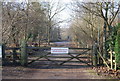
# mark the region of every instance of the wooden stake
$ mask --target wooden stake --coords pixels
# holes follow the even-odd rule
[[[111,69],[113,69],[113,54],[111,50],[110,55],[110,59],[111,65]]]

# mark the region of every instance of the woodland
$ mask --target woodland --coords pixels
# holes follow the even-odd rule
[[[113,0],[109,1],[89,2],[81,2],[78,0],[74,0],[68,5],[67,6],[71,11],[70,16],[71,17],[69,21],[67,21],[69,24],[67,28],[62,27],[61,29],[60,24],[66,21],[67,20],[61,20],[59,14],[63,11],[65,10],[66,6],[62,4],[61,5],[60,1],[56,2],[20,2],[22,3],[14,2],[2,2],[2,44],[5,44],[6,46],[13,47],[19,47],[23,41],[30,46],[31,45],[35,45],[36,43],[38,47],[41,47],[44,43],[48,46],[50,46],[50,43],[55,41],[68,40],[62,38],[61,33],[63,29],[66,29],[65,33],[67,33],[68,38],[69,36],[69,41],[74,42],[76,46],[76,47],[80,47],[84,48],[88,47],[92,47],[92,48],[96,47],[96,57],[92,59],[96,61],[92,63],[94,64],[92,65],[98,66],[98,65],[107,67],[108,68],[114,70],[119,70],[120,68],[120,2],[116,2]]]

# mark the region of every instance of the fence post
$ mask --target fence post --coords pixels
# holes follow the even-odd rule
[[[23,40],[21,44],[21,65],[23,66],[27,66],[28,62],[27,63],[28,58],[27,51],[27,44],[25,40]]]
[[[17,56],[16,49],[13,49],[13,64],[14,64],[18,63],[16,62]]]
[[[5,63],[5,44],[0,44],[0,47],[1,51],[0,52],[1,52],[2,64],[3,66]]]
[[[98,55],[97,50],[97,44],[96,42],[93,46],[93,66],[95,66],[96,68],[97,64],[97,53]]]

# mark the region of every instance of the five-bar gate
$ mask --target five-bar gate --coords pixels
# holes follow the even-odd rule
[[[65,64],[66,63],[73,63],[71,62],[78,63],[82,63],[80,62],[87,64],[87,65],[91,65],[91,48],[69,48],[68,47],[69,51],[68,53],[51,53],[51,48],[50,47],[46,48],[48,47],[45,48],[33,47],[28,47],[27,50],[28,48],[28,52],[27,52],[29,55],[28,60],[28,64],[30,64],[37,61],[49,61],[56,64],[61,65]],[[62,46],[61,48],[63,48]]]

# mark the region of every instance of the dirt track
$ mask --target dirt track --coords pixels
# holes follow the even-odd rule
[[[49,62],[41,62],[37,61],[39,62],[35,62],[30,65],[26,68],[27,67],[15,66],[4,66],[3,69],[3,79],[107,79],[105,78],[109,79],[106,77],[98,76],[96,72],[94,70],[93,71],[91,67],[86,65],[87,64],[81,63],[66,63],[66,64],[61,66],[55,65]],[[65,46],[69,46],[69,43],[63,43]],[[59,44],[62,45],[62,43],[55,43],[59,46]]]
[[[104,79],[107,77],[98,76],[96,72],[91,69],[91,67],[88,67],[84,65],[74,66],[71,65],[67,66],[69,65],[65,65],[58,67],[60,66],[46,65],[38,65],[41,63],[37,63],[37,62],[35,63],[30,66],[26,68],[22,67],[4,67],[3,70],[3,78],[6,79]]]

